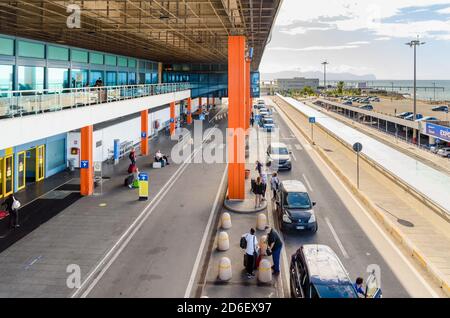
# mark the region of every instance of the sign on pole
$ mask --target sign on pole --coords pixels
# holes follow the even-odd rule
[[[314,125],[316,122],[316,118],[314,117],[309,117],[309,122],[311,125],[311,138],[313,146],[315,144],[314,141],[314,128],[313,130]]]
[[[357,142],[353,145],[353,149],[356,153],[357,155],[357,187],[359,190],[359,178],[360,180],[359,174],[360,176],[359,169],[359,154],[362,150],[363,147],[361,143]]]
[[[140,172],[138,176],[139,184],[139,200],[146,200],[148,199],[149,185],[148,187],[149,179],[148,174],[144,172]]]
[[[94,187],[94,195],[102,195],[103,180],[102,169],[102,162],[98,161],[96,161],[93,163],[94,175],[94,179],[96,184],[100,186],[100,190],[101,191],[97,192],[97,187]]]

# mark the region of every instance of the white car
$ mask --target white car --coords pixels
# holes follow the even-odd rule
[[[450,158],[450,147],[446,147],[439,149],[437,153],[439,155],[443,157],[445,157]]]
[[[425,117],[415,120],[416,122],[431,121],[439,121],[439,119],[435,117],[429,116],[425,116]]]

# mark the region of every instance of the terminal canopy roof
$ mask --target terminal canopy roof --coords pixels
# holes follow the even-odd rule
[[[269,38],[272,27],[282,0],[174,0],[170,1],[148,0],[76,0],[72,1],[46,0],[1,0],[0,5],[0,13],[1,17],[0,32],[12,35],[113,53],[169,63],[227,63],[227,36],[232,35],[247,35],[250,45],[254,49],[253,70],[258,68],[266,44]],[[81,28],[69,28],[66,23],[71,11],[67,9],[69,4],[78,5],[81,10]]]

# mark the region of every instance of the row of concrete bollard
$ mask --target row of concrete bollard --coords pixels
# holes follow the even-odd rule
[[[272,281],[272,275],[271,264],[269,260],[263,258],[260,262],[258,268],[258,280],[263,283],[268,283]],[[232,277],[232,271],[231,260],[227,257],[221,257],[219,264],[219,271],[218,278],[222,281],[229,281]],[[224,231],[221,231],[218,236],[218,251],[227,251],[230,246],[230,242],[228,233]],[[226,212],[222,214],[221,221],[221,228],[225,230],[232,228],[231,217],[229,213]],[[264,230],[267,224],[267,218],[264,213],[260,213],[257,217],[256,228],[261,231]],[[266,236],[262,236],[259,242],[260,250],[265,252],[267,248],[266,243]]]

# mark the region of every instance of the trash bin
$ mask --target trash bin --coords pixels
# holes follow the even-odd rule
[[[70,158],[68,161],[70,171],[74,171],[75,167],[75,160],[74,158]]]

